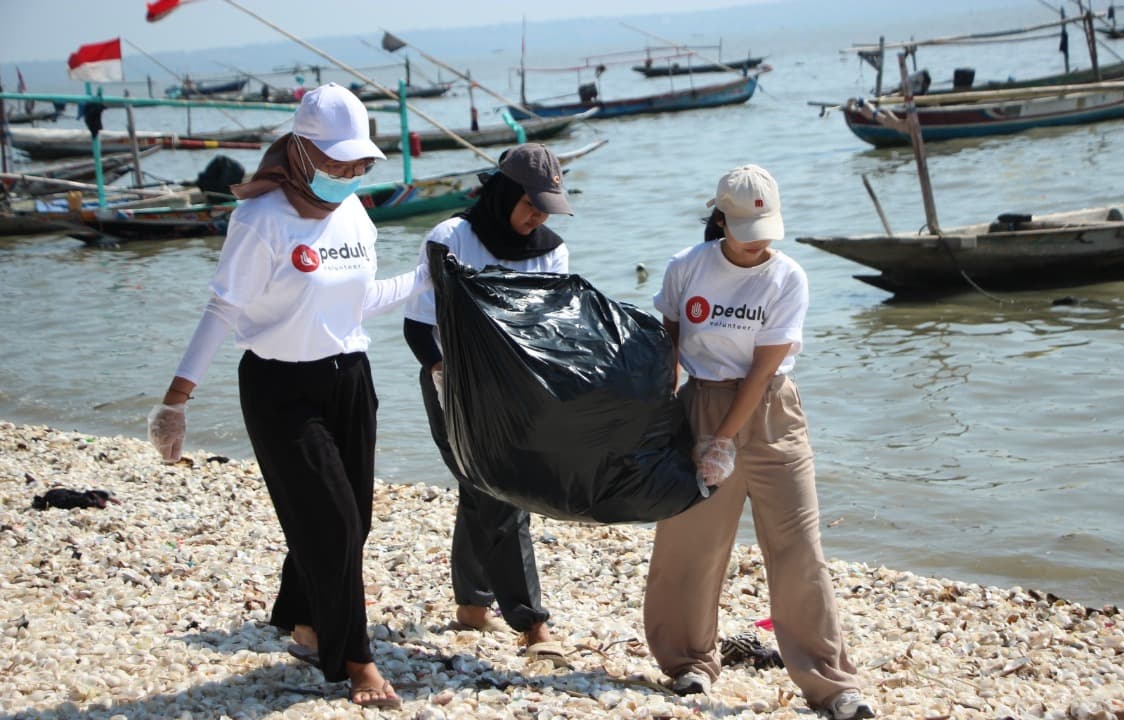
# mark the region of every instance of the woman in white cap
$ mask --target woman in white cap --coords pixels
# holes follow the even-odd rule
[[[802,345],[803,323],[809,303],[806,273],[792,258],[770,246],[785,237],[777,182],[760,166],[746,164],[720,178],[705,241],[673,256],[654,300],[677,349],[679,363],[690,376],[679,392],[695,437],[699,477],[715,496],[657,525],[646,590],[644,612],[646,637],[655,658],[679,694],[707,693],[721,666],[716,648],[719,600],[745,500],[751,498],[754,526],[765,564],[773,626],[785,667],[812,707],[837,720],[874,717],[873,709],[858,690],[857,672],[847,656],[829,575],[821,548],[813,455],[797,388],[790,376]]]
[[[186,405],[222,342],[231,331],[244,353],[238,369],[240,401],[246,428],[288,545],[270,623],[293,634],[292,654],[319,666],[328,681],[351,680],[350,700],[362,706],[397,707],[402,701],[375,667],[369,641],[362,569],[363,547],[371,525],[377,401],[366,353],[370,341],[362,326],[363,319],[398,306],[412,295],[432,287],[427,264],[390,279],[376,280],[376,229],[354,191],[382,153],[370,139],[367,111],[355,94],[331,82],[304,95],[293,119],[293,130],[271,145],[250,181],[231,188],[241,202],[232,215],[211,288],[213,293],[163,400],[149,415],[149,435],[166,462],[178,461],[184,440]]]
[[[552,639],[546,623],[550,615],[541,605],[539,581],[529,526],[529,513],[476,489],[461,471],[453,455],[446,432],[444,413],[439,403],[444,360],[437,330],[434,292],[428,292],[412,298],[405,309],[404,336],[421,365],[420,386],[432,436],[448,469],[458,480],[459,496],[450,560],[457,623],[486,632],[503,628],[490,612],[495,602],[508,625],[522,635],[529,658],[548,660],[559,666],[566,663],[561,645]],[[422,242],[421,262],[426,258],[426,245],[430,240],[446,246],[462,263],[479,268],[498,264],[522,272],[568,273],[568,251],[561,237],[544,225],[550,214],[573,214],[563,189],[561,164],[551,151],[542,144],[523,144],[501,154],[498,171],[485,182],[475,206],[437,225]]]

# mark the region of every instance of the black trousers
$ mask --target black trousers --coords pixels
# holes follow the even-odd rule
[[[290,631],[296,624],[309,624],[317,633],[321,668],[327,681],[347,680],[344,661],[372,662],[362,574],[363,546],[371,528],[377,402],[366,353],[352,353],[310,362],[286,362],[263,359],[247,351],[239,364],[240,399],[247,431],[288,545],[270,623]]]
[[[419,377],[421,392],[433,439],[446,466],[458,481],[458,502],[450,560],[454,597],[457,604],[487,607],[496,601],[506,622],[516,631],[523,632],[538,622],[545,622],[551,615],[541,607],[541,593],[533,546],[531,541],[529,513],[476,489],[462,473],[451,450],[445,426],[445,419],[429,371],[422,367]]]

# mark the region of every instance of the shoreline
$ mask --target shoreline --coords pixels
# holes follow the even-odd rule
[[[709,699],[680,698],[664,690],[643,638],[641,609],[652,531],[648,528],[567,523],[534,516],[532,528],[551,628],[568,653],[570,670],[528,661],[512,635],[459,631],[450,626],[454,608],[446,564],[456,492],[432,485],[393,485],[376,480],[373,527],[365,549],[368,618],[376,662],[404,699],[401,711],[363,711],[347,701],[346,684],[325,684],[318,672],[287,655],[288,638],[267,624],[285,544],[254,461],[209,461],[206,452],[190,452],[188,462],[164,466],[148,444],[134,438],[102,437],[0,421],[0,673],[0,716],[13,718],[330,717],[383,716],[409,718],[733,717],[808,718],[811,712],[784,670],[726,666]],[[880,718],[1026,718],[1124,720],[1124,616],[1114,607],[1092,609],[1029,589],[988,587],[856,563],[829,561],[848,649]],[[761,556],[755,546],[739,544],[734,549],[719,619],[720,636],[754,630],[754,621],[769,616]],[[118,502],[102,508],[31,510],[32,498],[53,487],[108,490]],[[771,632],[757,630],[765,646],[776,647]]]

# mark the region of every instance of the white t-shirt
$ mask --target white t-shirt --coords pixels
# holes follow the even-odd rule
[[[324,219],[302,218],[287,200],[282,190],[278,189],[239,204],[231,216],[218,265],[210,286],[213,296],[176,374],[198,383],[223,338],[233,329],[237,345],[263,358],[294,362],[316,360],[342,353],[366,351],[370,339],[361,325],[363,318],[383,312],[406,300],[410,294],[431,288],[427,265],[387,280],[375,280],[377,231],[358,198],[352,194]]]
[[[653,298],[655,307],[667,318],[679,324],[679,362],[692,377],[708,380],[741,379],[748,375],[756,346],[792,344],[777,373],[786,375],[794,368],[796,356],[802,348],[802,330],[809,299],[806,273],[794,260],[780,251],[772,250],[772,257],[756,267],[746,268],[735,265],[723,255],[720,241],[709,241],[686,249],[673,256],[665,273],[661,290]]]
[[[426,243],[431,241],[446,245],[460,263],[481,269],[488,265],[500,265],[519,272],[542,273],[568,273],[568,249],[564,243],[549,252],[537,257],[521,260],[498,259],[486,248],[473,231],[470,223],[463,218],[455,217],[444,221],[432,229],[421,243],[419,263],[426,262]],[[436,326],[435,294],[430,290],[413,297],[406,303],[405,318]]]

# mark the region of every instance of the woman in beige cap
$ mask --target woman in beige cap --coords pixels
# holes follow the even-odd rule
[[[645,597],[644,618],[648,643],[661,669],[672,678],[672,689],[681,694],[708,693],[721,668],[716,648],[719,599],[745,500],[751,497],[754,525],[766,570],[773,626],[785,667],[812,707],[837,720],[874,717],[873,709],[860,693],[854,667],[847,657],[829,576],[821,548],[813,457],[798,391],[790,375],[802,346],[803,324],[809,302],[806,273],[792,258],[770,246],[785,236],[776,181],[761,167],[746,164],[720,178],[706,240],[673,256],[653,304],[661,313],[689,378],[679,393],[696,438],[699,476],[715,496],[657,525]]]

